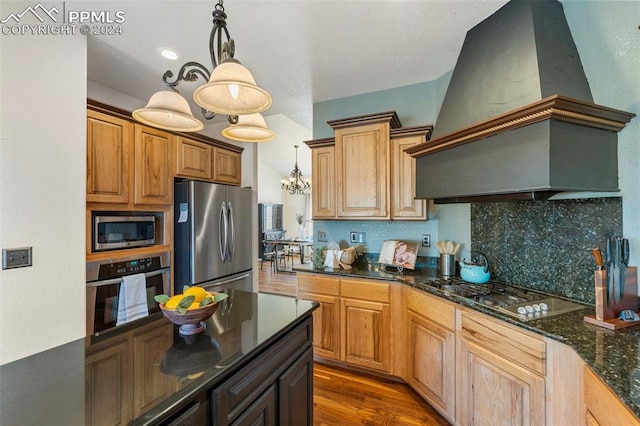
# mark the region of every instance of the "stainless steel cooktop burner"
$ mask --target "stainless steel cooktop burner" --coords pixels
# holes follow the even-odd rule
[[[492,281],[485,284],[473,284],[457,278],[434,279],[423,283],[435,288],[447,295],[451,295],[470,300],[500,312],[514,316],[524,321],[561,314],[586,308],[587,306],[557,297]]]

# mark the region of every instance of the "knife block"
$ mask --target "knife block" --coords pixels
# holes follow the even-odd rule
[[[624,297],[617,303],[611,303],[607,306],[607,275],[606,270],[598,270],[594,272],[596,312],[595,315],[590,315],[584,316],[584,321],[593,324],[613,330],[624,328],[635,325],[640,324],[640,321],[623,321],[618,318],[619,313],[624,310],[631,310],[637,313],[639,309],[638,298],[637,271],[637,267],[627,267],[625,277]]]

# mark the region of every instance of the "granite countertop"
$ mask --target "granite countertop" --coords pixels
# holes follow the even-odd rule
[[[155,358],[147,360],[150,364],[142,367],[156,377],[163,377],[165,382],[170,382],[171,393],[159,404],[135,420],[130,424],[141,425],[151,422],[158,416],[169,412],[205,389],[213,387],[229,376],[237,366],[258,353],[301,321],[308,317],[316,307],[316,303],[278,295],[235,291],[230,298],[222,302],[213,317],[206,321],[207,327],[204,333],[188,338],[178,335],[178,327],[170,327],[169,345],[160,360]],[[92,342],[88,339],[80,339],[75,341],[5,365],[0,366],[0,424],[4,426],[49,424],[54,425],[85,425],[85,371],[85,353],[91,353]],[[110,340],[121,341],[113,335],[114,339],[102,340],[94,345],[100,345],[100,351],[109,349]],[[159,327],[170,323],[163,316],[156,320]]]
[[[435,267],[404,271],[400,274],[378,270],[375,264],[370,261],[353,263],[351,270],[325,268],[319,270],[308,264],[293,267],[295,271],[335,275],[344,277],[377,279],[402,283],[432,294],[541,335],[561,342],[571,347],[584,361],[618,396],[635,415],[640,418],[640,325],[614,331],[583,322],[583,316],[596,313],[593,306],[584,304],[585,309],[550,317],[524,321],[512,316],[500,313],[481,304],[441,291],[436,288],[423,283],[439,276],[439,270]]]

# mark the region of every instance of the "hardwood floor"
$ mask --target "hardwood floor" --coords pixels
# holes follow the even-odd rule
[[[363,425],[369,426],[388,425],[450,425],[447,421],[432,407],[419,396],[406,384],[382,379],[319,363],[314,363],[314,426],[340,426]],[[264,292],[295,296],[297,287],[296,274],[284,272],[274,273],[269,263],[265,262],[262,270],[258,269],[259,291]]]

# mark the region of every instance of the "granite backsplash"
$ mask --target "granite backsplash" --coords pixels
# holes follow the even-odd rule
[[[493,279],[555,294],[594,304],[594,291],[593,272],[596,266],[590,250],[596,246],[604,249],[606,239],[614,235],[622,235],[622,198],[617,197],[568,200],[503,202],[493,203],[471,203],[471,250],[483,252],[488,258]]]

